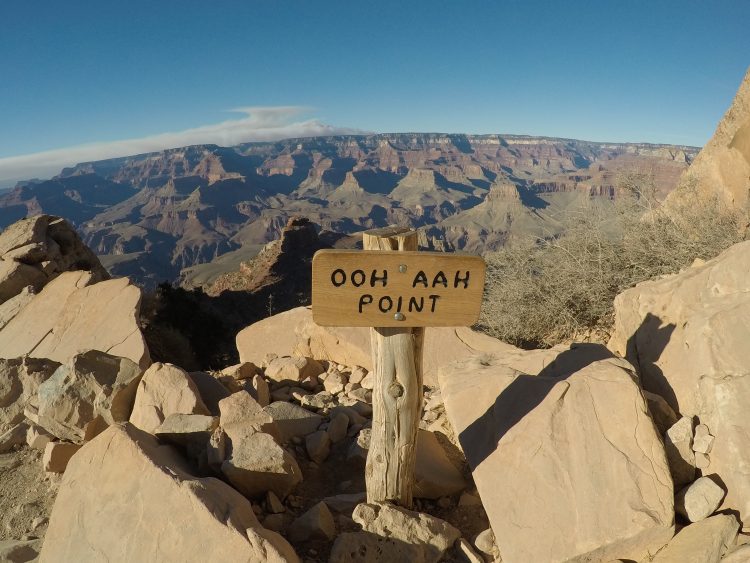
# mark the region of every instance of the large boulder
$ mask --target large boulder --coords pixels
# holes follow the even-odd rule
[[[38,423],[48,431],[60,439],[77,442],[93,437],[94,433],[113,423],[127,421],[130,416],[142,371],[133,361],[93,350],[75,356],[66,364],[59,367],[52,376],[38,387]]]
[[[618,295],[615,300],[616,324],[609,346],[639,368],[643,387],[661,395],[683,416],[697,417],[715,439],[703,460],[709,461],[702,468],[704,475],[717,474],[725,484],[728,491],[721,508],[737,510],[744,521],[750,518],[750,485],[746,476],[750,473],[750,418],[746,415],[750,402],[750,302],[750,240],[735,245],[713,260],[666,278],[643,283]]]
[[[13,359],[0,359],[0,436],[16,425],[24,421],[24,409],[35,400],[39,386],[45,381],[50,378],[60,364],[49,360],[25,357]]]
[[[210,411],[203,402],[196,386],[189,374],[180,368],[171,364],[156,362],[144,374],[138,385],[134,404],[130,418],[130,422],[135,426],[140,429],[153,434],[170,414],[190,414],[211,415]]]
[[[279,356],[295,355],[323,360],[329,360],[349,366],[362,366],[371,372],[372,364],[369,327],[321,327],[313,322],[311,311],[308,307],[300,307],[262,320],[242,330],[235,338],[241,361],[261,365],[269,353]],[[425,384],[436,384],[437,369],[444,364],[477,353],[510,353],[518,350],[512,346],[467,328],[451,328],[440,327],[426,329],[425,336],[423,366]]]
[[[739,530],[739,523],[734,515],[717,515],[690,525],[682,529],[653,559],[653,563],[718,563],[722,560],[722,556],[733,546]]]
[[[586,346],[568,350],[534,376],[504,366],[504,357],[474,357],[441,368],[439,379],[446,410],[467,458],[504,561],[511,563],[531,561],[606,561],[619,558],[641,560],[654,553],[672,537],[674,530],[673,487],[664,449],[635,376],[627,362],[613,358],[601,361],[602,347]]]
[[[729,203],[741,209],[747,205],[750,191],[750,70],[748,70],[730,107],[724,115],[712,137],[701,150],[681,179],[680,186],[667,197],[667,206],[682,205],[695,205],[695,192],[702,197],[717,194]]]
[[[108,274],[92,251],[86,247],[70,224],[60,218],[47,215],[39,215],[16,222],[0,232],[0,304],[19,294],[24,287],[30,286],[38,292],[44,285],[62,272],[74,270],[86,270],[92,272],[96,281],[108,279]]]
[[[363,503],[355,508],[352,515],[353,520],[362,526],[362,530],[385,538],[391,538],[409,545],[417,546],[421,552],[418,559],[429,563],[435,563],[440,560],[445,553],[461,535],[460,531],[447,522],[430,515],[409,510],[389,504]]]
[[[705,376],[716,379],[745,376],[750,370],[750,347],[746,344],[750,329],[750,278],[746,275],[750,268],[750,240],[733,246],[714,259],[677,274],[642,283],[618,295],[615,300],[615,326],[608,347],[628,360],[638,369],[644,388],[665,398],[675,411],[685,416],[697,416],[701,407],[699,380]]]
[[[112,426],[78,451],[68,464],[51,516],[40,558],[41,562],[74,561],[107,561],[111,562],[148,561],[179,562],[205,560],[206,554],[213,560],[239,561],[298,562],[298,558],[289,544],[279,535],[261,527],[248,500],[229,486],[215,478],[197,478],[191,475],[184,461],[171,446],[160,445],[154,437],[126,423]]]
[[[141,293],[139,288],[131,284],[127,278],[122,278],[94,283],[96,276],[89,271],[64,272],[50,282],[22,308],[17,313],[0,331],[0,357],[11,358],[26,355],[54,360],[63,363],[82,351],[95,350],[130,359],[145,369],[150,363],[149,353],[138,323]]]

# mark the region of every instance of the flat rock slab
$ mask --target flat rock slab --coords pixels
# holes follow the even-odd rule
[[[225,483],[215,478],[196,478],[190,474],[184,461],[171,446],[160,445],[154,437],[126,423],[111,427],[83,447],[71,460],[60,487],[40,557],[40,562],[77,561],[107,561],[112,562],[153,561],[174,562],[195,561],[197,554],[211,554],[211,559],[219,561],[258,561],[298,563],[298,558],[289,544],[279,535],[261,527],[248,500]]]
[[[718,563],[735,541],[739,528],[739,523],[733,515],[716,515],[683,528],[653,559],[653,563]]]
[[[523,563],[530,561],[560,562],[574,559],[606,561],[619,558],[640,560],[657,551],[672,537],[674,517],[673,488],[663,447],[629,363],[614,359],[601,360],[603,347],[587,346],[565,351],[537,375],[524,374],[504,365],[505,357],[479,357],[454,363],[440,370],[440,385],[446,411],[466,455],[504,562]]]

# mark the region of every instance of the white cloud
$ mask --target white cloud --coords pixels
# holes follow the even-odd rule
[[[228,146],[251,141],[272,141],[287,138],[362,133],[358,130],[328,125],[316,119],[294,121],[293,118],[305,112],[307,108],[291,106],[273,107],[243,107],[230,110],[245,117],[176,132],[170,132],[139,138],[80,145],[11,157],[0,158],[0,187],[11,185],[20,179],[47,178],[59,173],[61,169],[78,163],[132,155],[197,144],[213,144]]]

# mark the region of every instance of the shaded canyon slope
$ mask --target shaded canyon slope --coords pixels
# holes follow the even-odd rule
[[[264,244],[276,239],[291,217],[304,215],[326,232],[348,234],[393,223],[425,228],[427,244],[439,249],[485,250],[499,247],[512,237],[554,233],[561,213],[589,197],[614,197],[619,173],[634,170],[653,175],[662,197],[669,193],[698,150],[692,147],[642,144],[596,143],[565,139],[504,135],[376,134],[292,139],[271,143],[249,143],[226,148],[213,145],[197,145],[141,155],[80,164],[64,170],[52,180],[23,182],[0,198],[0,228],[35,212],[62,215],[76,225],[83,237],[113,275],[127,275],[140,284],[151,287],[164,280],[180,280],[187,285],[206,285],[254,256]]]

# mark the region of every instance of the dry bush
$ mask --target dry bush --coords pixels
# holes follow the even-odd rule
[[[606,339],[613,323],[613,300],[617,294],[639,282],[678,271],[692,264],[696,258],[709,259],[742,239],[747,215],[732,209],[717,198],[685,197],[681,206],[670,206],[669,212],[656,200],[653,180],[649,174],[633,173],[620,177],[618,195],[614,202],[590,200],[586,205],[562,218],[565,227],[561,236],[519,242],[487,256],[487,280],[480,329],[507,342],[524,347],[543,347],[577,338]]]

